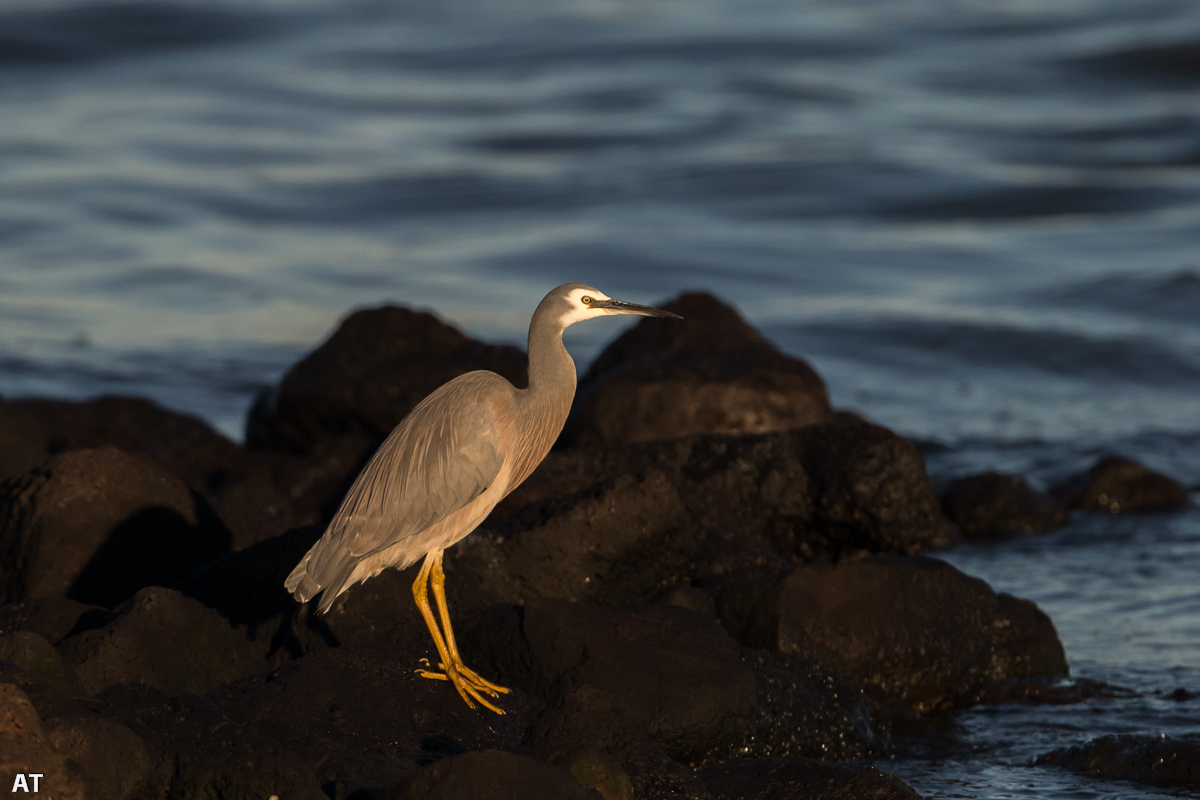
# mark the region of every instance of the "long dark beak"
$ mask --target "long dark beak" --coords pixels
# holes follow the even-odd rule
[[[653,307],[629,303],[623,301],[609,299],[609,300],[594,300],[591,307],[608,310],[611,314],[624,314],[663,318],[682,319],[682,317],[674,313]]]

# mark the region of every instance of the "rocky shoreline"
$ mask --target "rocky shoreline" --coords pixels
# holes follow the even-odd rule
[[[691,293],[663,306],[691,319],[668,325],[646,319],[612,343],[584,376],[564,438],[538,470],[475,533],[446,553],[447,589],[467,663],[510,688],[503,717],[467,708],[448,686],[416,676],[417,659],[435,656],[409,590],[416,571],[389,571],[347,592],[324,618],[289,598],[282,585],[381,438],[427,393],[460,372],[487,367],[522,385],[525,358],[518,349],[475,342],[430,314],[392,307],[357,312],[253,405],[243,447],[196,420],[136,398],[0,401],[0,701],[0,782],[36,770],[57,798],[452,798],[911,798],[915,791],[863,762],[890,753],[894,729],[981,703],[1070,702],[1117,688],[1073,682],[1053,623],[1034,603],[1000,592],[929,554],[963,538],[1021,535],[1061,526],[1069,513],[1168,511],[1188,502],[1183,487],[1130,461],[1110,458],[1042,495],[1016,475],[974,475],[935,493],[917,447],[889,430],[831,407],[824,383],[807,363],[782,353],[718,299]],[[1124,779],[1200,784],[1197,743],[1119,740],[1048,754],[1038,762]]]

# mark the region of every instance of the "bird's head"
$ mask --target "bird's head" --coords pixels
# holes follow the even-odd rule
[[[563,285],[550,292],[543,301],[543,306],[550,306],[547,310],[556,315],[559,322],[564,329],[574,323],[593,318],[612,315],[629,315],[681,319],[677,314],[652,307],[615,300],[591,286],[584,284],[574,283]]]

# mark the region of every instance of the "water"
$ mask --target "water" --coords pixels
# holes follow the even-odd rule
[[[1127,454],[1200,487],[1200,6],[1192,2],[849,0],[550,0],[407,3],[283,0],[130,3],[9,0],[0,11],[0,394],[73,397],[132,392],[202,416],[237,438],[251,396],[329,332],[350,308],[391,301],[433,309],[478,337],[521,343],[530,311],[547,288],[572,279],[593,282],[612,295],[644,303],[704,287],[730,300],[787,350],[808,356],[828,380],[834,400],[924,442],[935,481],[992,467],[1020,472],[1041,486],[1111,451]],[[1159,797],[1171,791],[1110,784],[1026,765],[1039,751],[1110,732],[1179,733],[1200,729],[1200,705],[1166,698],[1176,687],[1200,692],[1200,518],[1196,511],[1146,518],[1079,518],[1063,533],[947,554],[960,567],[1043,606],[1059,626],[1074,673],[1137,689],[1139,696],[1064,707],[975,709],[886,764],[929,795],[964,797]],[[619,329],[612,321],[572,329],[569,344],[583,364]]]

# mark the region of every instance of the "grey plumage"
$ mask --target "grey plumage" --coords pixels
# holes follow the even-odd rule
[[[566,421],[576,386],[576,368],[560,337],[565,327],[584,319],[615,314],[674,317],[670,312],[616,301],[585,284],[565,284],[546,294],[532,317],[529,334],[529,386],[520,390],[495,373],[480,370],[457,377],[430,394],[395,428],[357,478],[320,541],[312,547],[287,578],[284,587],[303,603],[320,593],[319,610],[324,614],[341,592],[389,567],[404,568],[423,558],[427,559],[413,590],[444,662],[446,674],[421,672],[427,676],[451,680],[470,705],[468,695],[499,712],[473,689],[490,694],[505,690],[475,676],[458,660],[441,589],[441,551],[470,534],[500,500],[520,484],[546,456]],[[440,642],[424,593],[423,582],[430,576],[446,630],[446,643]]]

